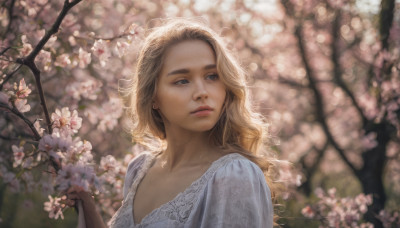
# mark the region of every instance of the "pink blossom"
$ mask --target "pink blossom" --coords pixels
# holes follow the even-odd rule
[[[16,167],[22,164],[23,159],[25,155],[23,146],[19,147],[18,147],[14,145],[12,145],[12,149],[14,157],[13,167]]]
[[[400,212],[398,211],[394,211],[391,213],[385,210],[381,210],[378,216],[378,218],[382,221],[384,228],[399,227],[400,225]]]
[[[62,169],[58,171],[58,174],[56,179],[56,183],[59,191],[65,191],[72,187],[78,188],[84,191],[89,191],[91,186],[94,186],[96,181],[98,181],[94,171],[93,167],[89,166],[85,164],[66,164]]]
[[[79,128],[81,127],[82,119],[83,118],[78,117],[77,111],[75,110],[71,113],[68,107],[65,107],[60,110],[56,109],[55,113],[52,114],[51,118],[53,122],[53,127],[58,128],[61,134],[62,133],[68,134],[77,133]]]
[[[61,67],[65,67],[71,64],[71,62],[70,58],[68,54],[63,54],[57,57],[55,62],[54,65],[57,66]]]
[[[126,50],[130,47],[129,43],[125,42],[117,42],[115,47],[115,51],[120,58],[125,55]]]
[[[315,212],[313,210],[310,206],[307,206],[301,210],[301,212],[303,215],[304,216],[308,218],[313,218],[315,216]]]
[[[23,45],[22,43],[22,47],[19,52],[21,56],[26,56],[33,50],[32,45],[28,43],[26,36],[27,35],[22,35],[21,38]]]
[[[366,195],[362,193],[358,195],[357,195],[355,199],[355,203],[359,206],[359,211],[360,209],[361,213],[366,213],[367,211],[367,205],[371,205],[373,200],[372,199],[372,195]]]
[[[54,135],[45,135],[40,139],[38,149],[42,151],[45,151],[50,152],[54,151],[58,149],[58,145],[59,137],[55,137]]]
[[[111,155],[107,155],[107,156],[101,158],[100,165],[100,169],[104,170],[105,171],[117,172],[119,166],[115,158]]]
[[[117,98],[112,98],[107,102],[103,103],[100,108],[96,106],[92,106],[85,110],[84,114],[88,117],[90,122],[94,124],[98,123],[97,128],[102,131],[111,130],[118,124],[118,120],[122,115],[123,111],[121,101]]]
[[[103,40],[99,39],[100,40],[96,40],[91,50],[94,55],[99,58],[101,66],[105,67],[106,62],[111,55],[110,52],[108,45],[108,42],[107,42]]]
[[[28,86],[27,88],[24,78],[22,78],[19,83],[19,85],[18,89],[15,94],[18,99],[22,99],[28,97],[28,96],[31,92],[31,88],[30,90]]]
[[[78,100],[82,98],[86,98],[92,100],[98,99],[97,98],[97,94],[100,90],[100,88],[102,85],[102,83],[98,81],[91,78],[86,79],[88,80],[77,82],[72,83],[66,87],[66,92],[75,99]]]
[[[90,64],[91,60],[91,53],[89,53],[85,51],[81,48],[79,48],[79,67],[82,68],[86,68],[87,65]]]
[[[26,169],[30,169],[37,165],[38,164],[34,162],[34,158],[32,157],[27,157],[24,161],[22,165],[23,168]]]
[[[45,45],[45,48],[50,48],[52,47],[56,44],[57,38],[58,40],[57,36],[53,35],[48,41]],[[44,37],[44,34],[43,35]]]
[[[135,23],[134,23],[130,25],[128,29],[128,30],[131,35],[136,35],[134,36],[142,34],[144,30],[143,29],[143,28],[139,26]]]
[[[30,111],[31,108],[29,104],[27,104],[27,100],[25,99],[16,99],[15,102],[15,107],[22,113],[24,113]]]
[[[44,205],[44,210],[48,212],[49,212],[49,218],[58,219],[60,216],[63,220],[64,218],[64,216],[62,210],[62,205],[60,204],[61,198],[55,197],[53,199],[53,197],[49,195],[49,197],[48,195],[49,201],[45,202]]]
[[[38,68],[44,71],[49,71],[51,67],[52,60],[51,59],[51,53],[47,51],[43,50],[41,50],[37,56],[35,60],[36,60],[35,63],[37,64]]]
[[[66,151],[63,155],[65,159],[65,163],[75,163],[79,162],[83,164],[88,164],[93,162],[93,156],[91,153],[92,146],[91,143],[85,140],[81,141],[79,137],[74,139],[74,140],[70,145],[65,151]]]
[[[41,137],[42,135],[43,137],[44,128],[41,128],[40,125],[39,121],[35,121],[34,126],[37,131]]]

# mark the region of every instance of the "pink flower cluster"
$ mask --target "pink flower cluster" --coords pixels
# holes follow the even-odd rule
[[[398,211],[394,211],[391,213],[387,211],[383,210],[379,212],[378,218],[382,221],[384,228],[400,227],[400,212]]]
[[[15,88],[15,99],[14,104],[17,109],[22,113],[30,111],[31,108],[29,104],[27,104],[27,98],[30,93],[31,93],[31,89],[26,85],[24,78],[22,78],[19,83],[19,86]]]
[[[362,193],[358,195],[354,198],[347,197],[341,198],[336,195],[336,188],[330,188],[326,194],[321,188],[316,188],[315,193],[319,200],[317,203],[304,207],[301,212],[307,218],[320,220],[324,227],[330,227],[359,228],[363,227],[367,228],[373,228],[373,225],[369,223],[362,223],[362,215],[366,213],[368,209],[368,205],[372,204],[372,195],[365,195]]]
[[[100,106],[102,107],[95,106],[91,106],[85,110],[84,114],[88,117],[89,121],[93,124],[96,124],[98,129],[104,132],[108,130],[112,130],[118,123],[118,119],[122,116],[123,112],[122,106],[123,108],[123,106],[121,102],[118,98],[110,98],[110,100],[105,102]]]
[[[53,126],[56,131],[61,133],[62,134],[67,135],[71,135],[77,133],[79,128],[81,127],[82,122],[82,118],[78,117],[77,111],[75,110],[71,113],[68,107],[65,107],[60,110],[56,109],[55,113],[52,114],[51,118],[53,122]]]
[[[60,204],[61,198],[57,197],[52,198],[49,194],[48,199],[49,197],[49,201],[45,202],[44,205],[44,210],[48,212],[49,212],[49,218],[58,219],[60,216],[63,220],[64,218],[64,216],[62,211],[63,207],[61,203]]]

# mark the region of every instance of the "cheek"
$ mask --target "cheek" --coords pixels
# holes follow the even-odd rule
[[[182,106],[184,103],[184,96],[181,95],[183,94],[177,94],[172,90],[162,90],[164,91],[160,91],[159,95],[157,97],[157,103],[159,107],[161,112],[165,113],[169,112],[173,112],[178,110],[183,107]]]

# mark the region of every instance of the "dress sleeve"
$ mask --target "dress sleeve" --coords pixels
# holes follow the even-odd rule
[[[203,214],[201,223],[201,227],[213,227],[217,228],[226,227],[241,227],[264,228],[273,228],[273,209],[270,190],[267,184],[263,173],[257,165],[246,159],[240,159],[233,161],[217,170],[206,187],[206,195],[203,203]]]
[[[125,175],[125,179],[123,189],[123,193],[124,199],[125,199],[127,195],[135,177],[136,177],[138,172],[144,161],[146,156],[148,156],[148,154],[142,154],[132,159],[129,164]]]

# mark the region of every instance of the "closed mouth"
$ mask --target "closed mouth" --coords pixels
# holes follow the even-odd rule
[[[210,107],[206,106],[202,106],[198,108],[194,111],[190,113],[192,113],[192,114],[197,112],[204,111],[212,111],[214,110]]]

